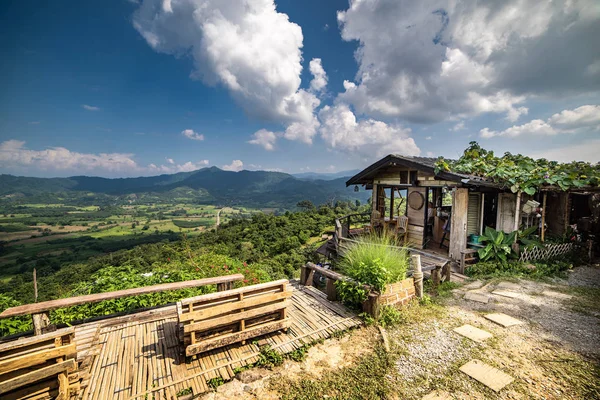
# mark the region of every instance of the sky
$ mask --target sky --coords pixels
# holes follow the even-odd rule
[[[501,155],[506,151],[568,162],[573,160],[600,161],[600,4],[597,0],[565,1],[515,0],[486,1],[464,0],[415,2],[408,0],[135,0],[41,2],[30,0],[5,0],[0,8],[0,173],[41,177],[83,175],[114,177],[145,176],[193,170],[213,165],[228,170],[270,170],[288,172],[335,172],[364,167],[388,154],[458,158],[471,140]]]

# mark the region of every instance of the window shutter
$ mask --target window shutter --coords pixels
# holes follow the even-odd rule
[[[475,234],[479,234],[480,223],[481,213],[481,202],[480,204],[481,197],[479,193],[470,193],[468,199],[468,204],[467,227],[467,235]]]

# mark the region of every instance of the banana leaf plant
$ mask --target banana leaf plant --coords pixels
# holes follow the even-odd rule
[[[512,232],[507,234],[501,231],[497,231],[490,227],[486,227],[484,234],[480,236],[479,241],[486,246],[478,250],[479,257],[481,261],[487,261],[491,260],[500,262],[506,264],[509,259],[516,259],[523,249],[536,247],[544,249],[544,245],[532,236],[537,230],[537,225],[526,229]],[[518,244],[519,252],[515,252],[513,246],[515,239]]]

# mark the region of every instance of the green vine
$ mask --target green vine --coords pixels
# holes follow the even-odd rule
[[[435,163],[435,173],[446,172],[460,173],[483,177],[510,189],[514,193],[521,191],[529,195],[534,195],[542,186],[550,186],[557,187],[564,191],[574,188],[579,188],[587,186],[598,186],[600,182],[600,165],[581,162],[561,163],[544,159],[536,159],[518,154],[514,155],[508,152],[501,157],[495,156],[493,151],[489,151],[481,147],[478,143],[473,141],[458,160],[454,161],[445,159],[441,156]]]

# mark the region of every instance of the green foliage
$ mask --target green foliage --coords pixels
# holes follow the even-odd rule
[[[536,279],[558,276],[564,276],[565,271],[570,269],[574,266],[570,261],[558,258],[549,260],[537,262],[527,263],[518,262],[514,261],[506,263],[500,263],[492,261],[484,262],[480,262],[471,266],[466,270],[466,274],[471,277],[476,278],[513,277],[526,277]]]
[[[522,231],[514,231],[506,235],[501,231],[497,231],[490,227],[486,227],[484,234],[480,236],[480,242],[486,246],[478,250],[479,257],[481,261],[492,261],[504,263],[508,262],[509,258],[517,258],[518,254],[513,250],[513,243],[517,243],[519,247],[519,252],[526,248],[534,248],[532,247],[544,248],[544,245],[538,240],[532,237],[533,233],[537,231],[537,226],[533,226]]]
[[[210,388],[214,389],[218,389],[217,388],[225,383],[224,379],[220,376],[218,376],[207,380],[207,384]]]
[[[406,323],[407,319],[405,314],[395,306],[388,305],[381,307],[379,314],[378,320],[377,322],[384,328],[392,327],[404,323]]]
[[[13,334],[31,329],[32,322],[31,317],[19,317],[4,319],[0,319],[0,337]],[[0,294],[0,312],[4,311],[4,310],[9,308],[14,307],[21,305],[21,304],[10,297],[4,294]]]
[[[296,362],[301,362],[305,360],[307,356],[309,348],[312,347],[309,345],[304,345],[300,347],[291,352],[286,354],[286,357]]]
[[[368,290],[361,285],[354,282],[340,280],[335,282],[336,292],[342,303],[351,309],[360,310],[363,302],[367,300],[368,294]]]
[[[210,220],[191,221],[181,220],[172,220],[172,223],[176,226],[182,228],[188,228],[205,227],[214,225],[214,223]]]
[[[360,283],[370,285],[379,292],[383,291],[385,284],[403,280],[409,267],[409,257],[408,248],[392,247],[398,245],[396,238],[388,234],[373,234],[358,239],[356,243],[351,243],[345,251],[340,261],[339,266],[342,273],[350,277]]]
[[[180,390],[176,395],[176,397],[179,397],[187,395],[193,394],[193,391],[191,387]]]
[[[283,363],[283,358],[282,354],[277,351],[273,349],[268,345],[261,347],[258,360],[256,361],[254,365],[270,369]]]
[[[583,162],[560,163],[543,159],[536,160],[519,154],[515,155],[507,152],[501,157],[495,156],[493,151],[489,151],[482,148],[476,142],[472,142],[457,161],[446,160],[441,156],[436,163],[436,173],[443,171],[449,171],[485,177],[510,189],[514,193],[521,191],[533,196],[543,185],[555,186],[565,191],[571,188],[578,188],[586,186],[598,186],[600,182],[600,165]]]

